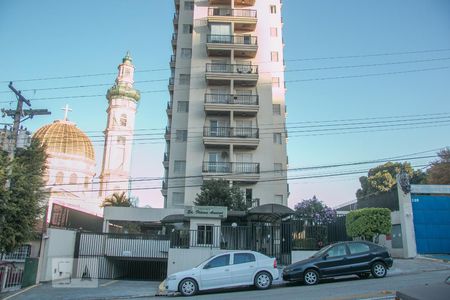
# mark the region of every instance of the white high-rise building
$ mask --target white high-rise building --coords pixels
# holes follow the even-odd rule
[[[172,38],[173,53],[170,64],[172,74],[169,83],[170,102],[167,107],[168,122],[166,130],[166,152],[164,156],[165,177],[162,188],[165,207],[172,208],[192,205],[203,181],[213,178],[222,178],[240,187],[245,194],[248,206],[254,206],[272,203],[287,205],[288,189],[286,172],[287,164],[285,116],[286,118],[281,6],[281,0],[217,0],[197,1],[175,0],[174,31]]]

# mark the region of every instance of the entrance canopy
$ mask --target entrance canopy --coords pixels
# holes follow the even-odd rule
[[[253,208],[248,211],[248,219],[251,220],[257,221],[272,222],[294,214],[295,212],[289,207],[278,204],[267,204],[259,206]]]

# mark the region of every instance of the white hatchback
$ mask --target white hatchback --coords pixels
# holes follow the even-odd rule
[[[252,251],[233,251],[216,255],[206,260],[196,267],[192,269],[175,273],[167,277],[164,284],[167,292],[179,292],[185,296],[191,296],[195,294],[199,291],[214,289],[253,285],[259,289],[269,289],[273,280],[278,279],[279,275],[276,258],[271,258],[260,253]]]

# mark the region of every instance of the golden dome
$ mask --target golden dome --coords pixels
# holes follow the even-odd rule
[[[63,154],[77,155],[91,160],[95,160],[94,151],[92,143],[85,133],[78,129],[74,123],[66,121],[58,120],[53,123],[46,125],[37,130],[33,136],[35,138],[39,140],[46,145],[48,152],[65,153]]]

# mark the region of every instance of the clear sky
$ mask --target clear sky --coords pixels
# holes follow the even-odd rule
[[[288,146],[289,168],[294,168],[371,160],[422,152],[450,145],[450,1],[444,0],[283,0],[283,10],[287,92],[289,142]],[[15,108],[15,97],[7,90],[10,79],[32,102],[33,108],[47,108],[52,111],[52,116],[36,117],[23,123],[32,131],[63,116],[62,107],[68,103],[73,110],[68,117],[91,137],[95,145],[98,170],[101,164],[102,133],[106,125],[106,91],[114,82],[116,69],[127,50],[131,51],[137,72],[135,76],[136,86],[142,93],[136,123],[140,141],[136,141],[133,152],[132,177],[163,177],[162,163],[164,148],[163,129],[166,124],[167,85],[174,6],[172,0],[92,1],[0,0],[0,108]],[[354,199],[360,173],[346,176],[290,180],[290,206],[301,200],[315,195],[330,206]],[[374,164],[305,171],[290,171],[287,176],[296,177],[366,170]],[[163,206],[159,189],[133,190],[140,199],[140,205]],[[20,80],[87,74],[106,74],[63,79],[24,81]],[[136,188],[156,188],[162,183],[158,180],[132,184]],[[86,85],[99,86],[43,90],[39,89]],[[433,158],[412,161],[413,165],[424,165]],[[365,119],[357,121],[329,121],[349,119]],[[436,151],[419,154],[428,156]],[[350,123],[359,125],[338,125]],[[358,129],[342,130],[349,127]]]

